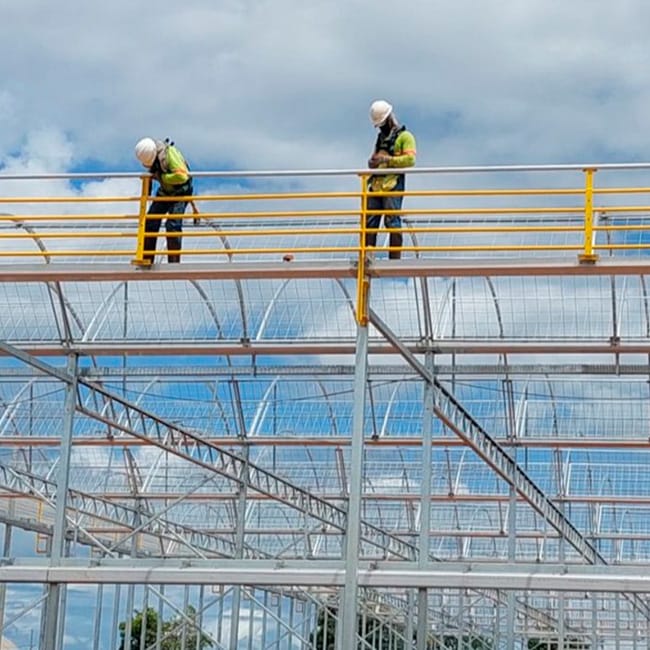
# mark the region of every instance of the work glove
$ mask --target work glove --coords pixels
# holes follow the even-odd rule
[[[391,158],[389,154],[381,152],[377,152],[372,155],[368,161],[368,166],[373,169],[378,168],[382,166],[387,166]]]

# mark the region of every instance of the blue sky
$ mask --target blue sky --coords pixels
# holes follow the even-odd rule
[[[3,23],[12,27],[2,37],[6,55],[0,59],[0,165],[54,171],[93,169],[136,170],[132,146],[143,135],[174,138],[198,169],[294,169],[356,167],[364,164],[374,136],[366,114],[371,100],[382,96],[395,104],[397,114],[417,136],[420,166],[644,160],[650,147],[647,30],[650,8],[643,0],[606,1],[514,0],[411,0],[401,5],[385,0],[349,0],[344,3],[289,0],[188,0],[182,3],[161,0],[155,4],[118,0],[108,4],[71,0],[55,5],[45,0],[22,0],[3,8]]]

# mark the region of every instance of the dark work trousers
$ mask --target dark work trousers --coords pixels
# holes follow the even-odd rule
[[[375,211],[386,210],[400,210],[403,202],[403,195],[375,197],[369,195],[366,209]],[[379,228],[383,216],[385,228],[396,229],[401,228],[402,224],[400,215],[378,213],[378,214],[367,215],[366,228]],[[389,247],[398,249],[389,251],[389,259],[400,259],[402,253],[399,249],[402,245],[403,239],[401,232],[391,232],[389,238]],[[365,243],[367,247],[376,247],[377,232],[366,233],[366,239]]]
[[[188,201],[158,201],[154,200],[148,211],[148,215],[170,215],[166,220],[165,227],[167,234],[168,263],[180,263],[180,253],[175,251],[181,251],[183,216],[188,205]],[[156,233],[151,236],[146,236],[144,240],[144,259],[153,263],[157,244],[157,235],[161,226],[162,218],[146,218],[145,233]],[[182,194],[186,195],[191,194],[191,190]],[[166,196],[158,193],[157,196]]]

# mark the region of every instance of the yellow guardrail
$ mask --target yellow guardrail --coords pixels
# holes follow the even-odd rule
[[[184,262],[286,259],[358,259],[358,305],[364,314],[368,288],[367,260],[369,253],[400,250],[404,257],[464,257],[512,254],[524,257],[570,255],[584,263],[596,263],[600,255],[640,255],[650,249],[650,188],[643,183],[650,170],[650,164],[513,166],[407,169],[409,189],[403,193],[403,210],[382,212],[402,217],[403,244],[399,247],[368,248],[365,236],[393,232],[382,228],[369,229],[366,218],[382,211],[369,210],[369,197],[395,195],[368,192],[368,174],[394,173],[399,170],[335,170],[284,172],[194,172],[195,188],[206,188],[191,197],[155,197],[161,203],[187,199],[189,206],[178,254]],[[146,267],[154,251],[145,249],[148,240],[155,236],[159,255],[166,237],[181,236],[173,232],[147,232],[152,219],[167,219],[170,215],[148,215],[152,199],[149,175],[128,174],[72,174],[0,177],[0,265],[39,260],[46,263],[112,260]],[[102,182],[119,183],[124,194],[102,195]],[[58,196],[41,196],[50,180],[56,181]]]

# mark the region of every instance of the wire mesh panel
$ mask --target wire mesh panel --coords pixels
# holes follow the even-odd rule
[[[0,268],[42,267],[39,278],[0,282],[0,520],[4,528],[0,622],[24,646],[39,629],[56,592],[62,633],[74,634],[90,647],[120,647],[121,640],[140,635],[146,648],[168,637],[189,647],[229,647],[235,634],[240,648],[330,648],[342,619],[341,592],[352,575],[357,582],[353,607],[359,635],[374,647],[405,649],[425,627],[428,647],[642,647],[650,620],[643,569],[650,557],[647,526],[650,489],[647,473],[650,325],[645,264],[647,217],[642,181],[633,169],[595,171],[593,224],[586,221],[584,170],[572,169],[411,174],[405,201],[403,262],[385,262],[383,243],[364,267],[362,181],[357,173],[319,177],[233,179],[209,175],[197,178],[199,223],[186,219],[183,262],[175,268],[132,269],[140,223],[139,179],[129,177],[101,187],[80,179],[79,201],[67,201],[65,179],[46,197],[7,190],[3,208],[14,215],[0,221]],[[365,350],[359,283],[368,282],[368,346]],[[88,275],[87,281],[53,274],[70,266]],[[590,245],[599,259],[579,264]],[[347,551],[358,525],[358,545]]]

